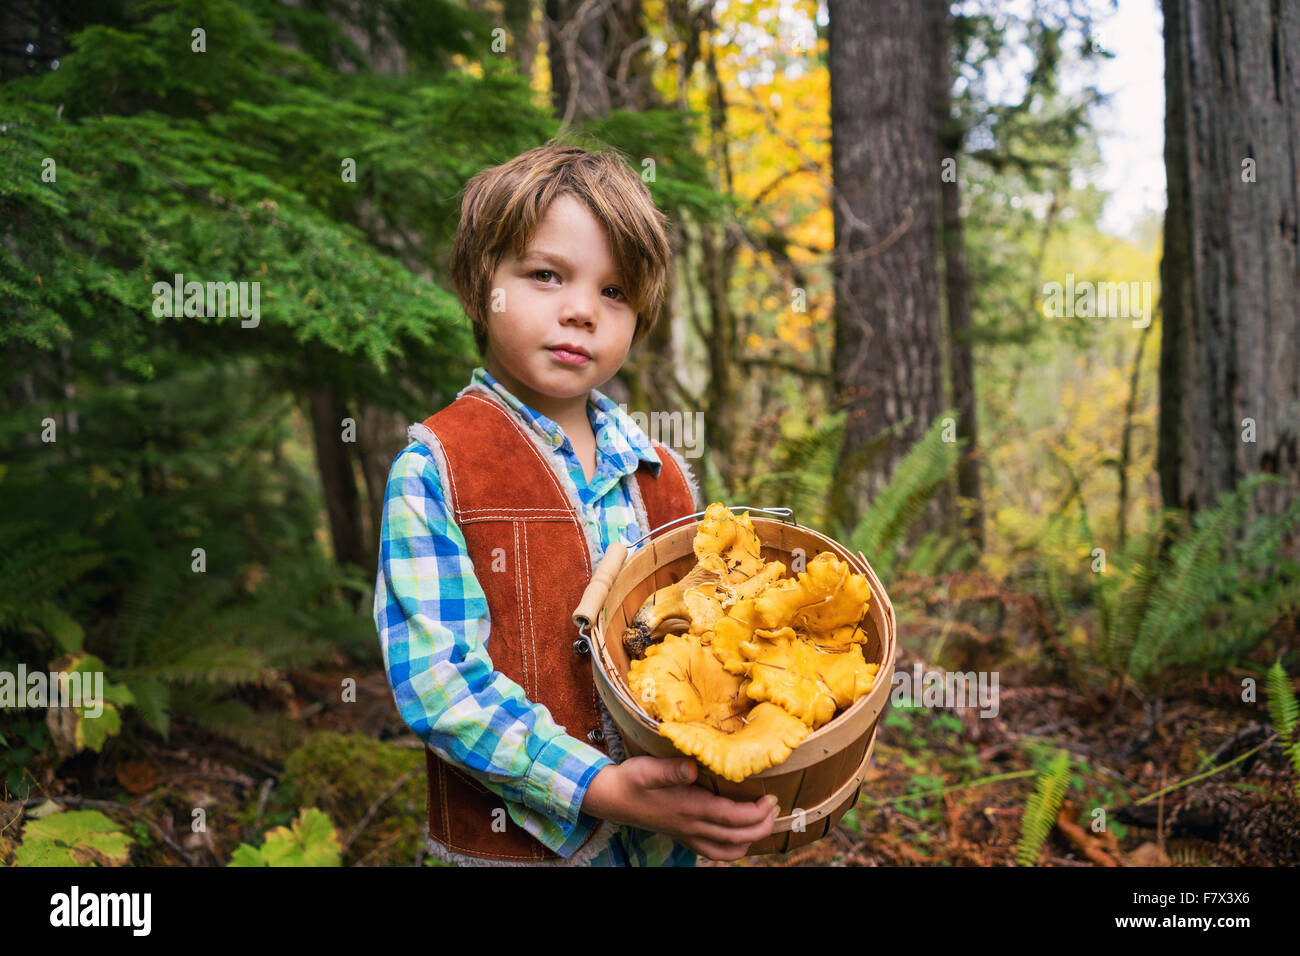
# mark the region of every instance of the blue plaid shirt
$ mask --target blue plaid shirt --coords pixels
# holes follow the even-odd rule
[[[395,457],[387,480],[373,612],[387,675],[402,719],[436,754],[463,769],[501,798],[513,821],[562,858],[573,854],[601,822],[580,810],[588,785],[601,769],[614,763],[605,754],[556,725],[545,707],[527,699],[522,687],[494,669],[488,650],[490,619],[485,595],[474,573],[464,536],[448,514],[435,461],[424,443],[413,440]],[[642,430],[611,400],[593,388],[586,408],[597,440],[597,469],[589,482],[568,438],[557,423],[522,403],[481,366],[470,379],[494,389],[525,425],[540,433],[566,465],[586,519],[594,524],[602,553],[616,539],[629,544],[641,535],[627,485],[641,461],[650,462],[656,475],[662,463]],[[666,835],[624,825],[590,865],[695,866],[696,854]]]

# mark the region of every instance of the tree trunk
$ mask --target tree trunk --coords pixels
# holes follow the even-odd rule
[[[1293,480],[1289,487],[1266,489],[1256,505],[1275,514],[1298,494],[1300,474],[1300,186],[1300,3],[1257,0],[1165,0],[1167,207],[1161,277],[1163,295],[1158,466],[1165,505],[1193,510],[1207,508],[1248,473],[1273,472]]]
[[[942,410],[943,397],[936,236],[937,217],[935,179],[939,174],[930,80],[929,41],[925,8],[903,0],[888,0],[862,5],[846,0],[831,0],[828,30],[834,194],[835,353],[833,361],[835,394],[850,409],[832,497],[833,513],[845,532],[850,532],[873,497],[887,484],[896,466]]]
[[[970,279],[964,243],[964,228],[960,211],[960,181],[955,166],[950,177],[940,177],[939,187],[942,213],[942,240],[948,323],[947,342],[953,401],[957,413],[956,436],[964,445],[957,475],[957,492],[972,507],[964,522],[977,544],[982,549],[984,532],[980,485],[973,351],[971,340],[972,316]],[[930,0],[934,32],[932,52],[935,87],[933,93],[941,159],[952,159],[955,165],[963,150],[964,129],[951,118],[951,92],[954,70],[949,40],[951,11],[949,0]]]
[[[650,38],[645,34],[641,0],[605,0],[593,3],[588,0],[546,0],[547,33],[551,75],[553,109],[565,125],[580,124],[586,117],[607,115],[613,109],[643,110],[657,104],[658,98],[652,85],[649,54]]]
[[[537,53],[539,31],[535,27],[533,21],[533,0],[504,0],[503,15],[511,41],[510,45],[522,76],[531,80]]]
[[[336,563],[342,564],[353,563],[367,570],[372,566],[364,540],[352,451],[343,440],[343,420],[349,416],[341,401],[331,388],[314,389],[309,395],[314,443],[329,520]]]

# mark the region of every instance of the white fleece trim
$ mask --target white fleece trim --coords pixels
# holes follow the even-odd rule
[[[415,423],[407,427],[408,440],[422,443],[428,447],[438,471],[441,495],[450,518],[454,503],[451,494],[451,488],[449,482],[449,473],[444,450],[436,435],[426,426],[422,423]]]

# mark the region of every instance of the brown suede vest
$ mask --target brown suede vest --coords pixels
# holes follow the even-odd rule
[[[577,633],[571,617],[594,570],[588,532],[598,546],[597,529],[584,529],[576,504],[523,426],[509,410],[483,395],[469,391],[423,422],[440,441],[445,457],[448,514],[463,534],[491,615],[488,648],[495,669],[521,686],[530,701],[546,705],[557,725],[607,754],[589,653],[575,648]],[[430,838],[456,854],[524,864],[560,858],[511,819],[500,798],[458,767],[426,748]],[[663,465],[658,478],[652,477],[650,464],[642,462],[634,475],[649,524],[642,533],[695,510],[691,490],[680,467],[658,442],[652,444]],[[489,571],[494,565],[504,555],[505,571]]]

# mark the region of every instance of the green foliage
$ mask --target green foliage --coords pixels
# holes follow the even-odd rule
[[[36,779],[31,767],[39,762],[40,756],[50,745],[50,735],[40,711],[33,714],[12,711],[5,714],[6,733],[0,734],[0,777],[3,781],[3,789],[0,793],[0,798],[25,800],[31,796]]]
[[[264,844],[259,849],[243,843],[236,850],[228,867],[292,866],[337,867],[341,865],[341,849],[336,832],[328,816],[317,808],[305,808],[293,822],[292,827],[276,827],[267,834]]]
[[[134,697],[125,685],[102,679],[102,686],[96,689],[90,680],[90,675],[103,672],[105,668],[102,660],[90,654],[78,653],[65,658],[59,658],[50,662],[51,670],[78,676],[82,703],[71,707],[52,707],[47,722],[55,729],[54,736],[59,749],[66,752],[78,752],[84,750],[100,752],[107,738],[121,732],[121,711],[134,703]],[[85,704],[86,697],[94,695],[97,690],[101,696],[93,708]]]
[[[758,473],[741,494],[741,501],[763,507],[788,507],[793,510],[795,520],[805,526],[824,527],[826,520],[825,507],[837,456],[842,443],[845,412],[839,411],[825,417],[797,435],[780,437],[773,453],[773,467]]]
[[[1037,778],[1035,791],[1028,799],[1025,806],[1017,848],[1017,860],[1021,866],[1031,866],[1035,864],[1044,842],[1055,824],[1062,802],[1070,784],[1070,759],[1067,751],[1062,748]]]
[[[28,822],[24,827],[22,843],[15,852],[14,866],[47,867],[121,866],[126,864],[134,841],[101,812],[91,810],[57,812]]]
[[[382,852],[384,861],[408,864],[423,841],[427,822],[423,751],[377,741],[367,735],[320,732],[310,734],[285,760],[285,771],[278,793],[291,805],[320,807],[348,833],[357,826],[371,807],[395,786],[399,788],[386,798],[348,851],[359,860],[374,850]]]
[[[1279,660],[1275,660],[1267,674],[1267,682],[1269,693],[1268,706],[1274,729],[1280,739],[1283,752],[1290,760],[1297,774],[1296,795],[1300,799],[1300,707],[1291,686],[1291,680]]]
[[[1281,480],[1265,474],[1245,478],[1234,491],[1223,495],[1215,507],[1197,513],[1190,522],[1176,514],[1166,513],[1149,532],[1108,563],[1107,573],[1095,575],[1095,593],[1101,613],[1097,657],[1103,665],[1144,685],[1189,669],[1217,669],[1241,663],[1280,618],[1300,611],[1300,566],[1283,555],[1282,542],[1300,523],[1300,501],[1294,502],[1282,515],[1248,514],[1252,497],[1260,485]]]
[[[941,486],[951,478],[960,456],[960,443],[944,441],[945,418],[952,418],[952,412],[940,415],[898,465],[889,483],[874,499],[848,538],[848,546],[865,554],[880,577],[887,581],[899,567],[900,555],[909,531]],[[930,540],[917,549],[932,567],[938,547],[938,540]],[[922,563],[914,561],[912,567],[923,567]]]

